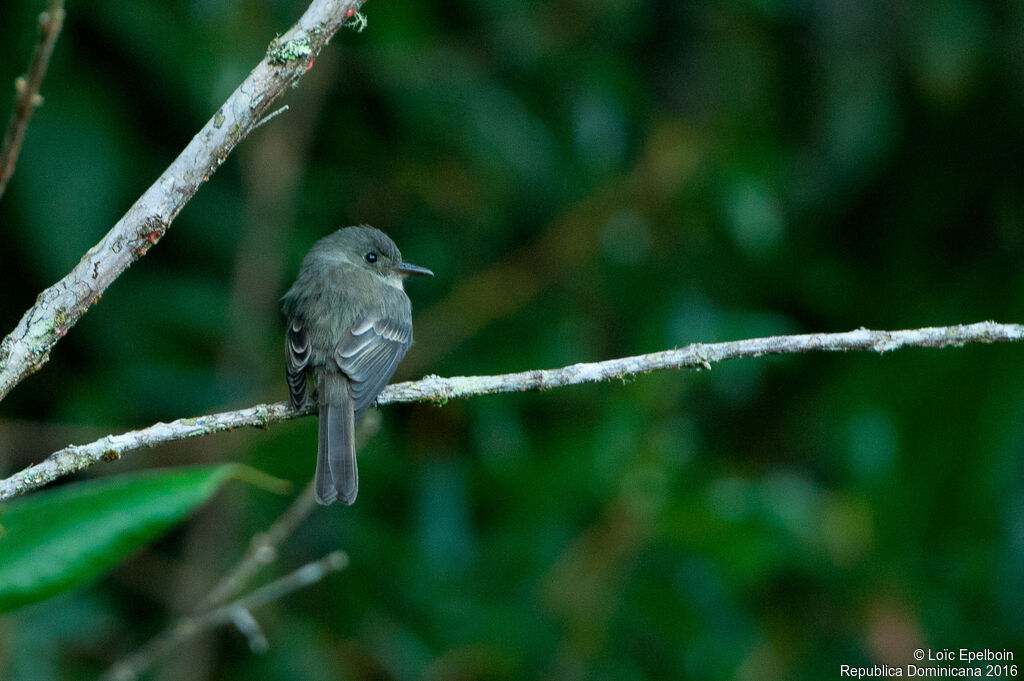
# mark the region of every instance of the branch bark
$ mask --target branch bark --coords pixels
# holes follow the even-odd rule
[[[43,103],[43,99],[39,93],[58,37],[62,28],[65,15],[63,0],[49,0],[46,10],[39,15],[39,36],[25,75],[15,79],[15,104],[0,149],[0,198],[4,194],[8,183],[14,172],[27,129],[34,112]]]
[[[40,294],[12,332],[0,342],[0,399],[6,396],[15,385],[46,362],[52,348],[96,301],[115,279],[159,241],[182,208],[225,160],[230,153],[260,121],[267,109],[288,86],[297,82],[332,36],[362,4],[365,0],[314,0],[299,21],[284,34],[272,42],[265,56],[172,163],[103,238],[91,248],[69,274]]]
[[[377,405],[407,402],[431,402],[442,406],[447,400],[479,395],[549,389],[576,384],[623,379],[654,371],[685,368],[710,369],[712,363],[731,359],[822,351],[865,351],[883,353],[906,347],[946,348],[975,343],[1017,342],[1024,340],[1024,325],[989,322],[975,324],[892,331],[875,331],[861,328],[850,332],[776,336],[708,344],[696,343],[681,348],[591,363],[581,363],[555,369],[528,371],[501,375],[441,378],[432,374],[420,380],[389,385],[378,398]],[[0,501],[31,491],[65,475],[82,470],[100,461],[114,460],[128,452],[169,442],[250,426],[261,428],[313,412],[313,407],[303,411],[295,410],[285,401],[232,411],[156,424],[144,429],[108,436],[89,444],[69,446],[52,454],[45,460],[0,481]]]

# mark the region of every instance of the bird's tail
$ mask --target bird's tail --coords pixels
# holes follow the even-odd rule
[[[322,378],[318,391],[320,396],[318,453],[315,477],[315,496],[318,503],[326,505],[339,501],[349,505],[355,501],[358,491],[358,474],[354,438],[354,416],[353,403],[346,376],[341,375],[327,375]]]

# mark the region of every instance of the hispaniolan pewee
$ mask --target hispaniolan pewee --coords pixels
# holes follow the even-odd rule
[[[358,476],[354,438],[354,425],[383,389],[413,342],[410,301],[402,286],[407,275],[433,275],[430,270],[403,261],[399,249],[386,234],[366,225],[340,229],[318,241],[303,260],[297,280],[283,298],[284,311],[288,319],[286,342],[287,378],[292,403],[297,409],[306,406],[311,398],[306,384],[308,373],[314,378],[319,415],[319,439],[315,481],[315,500],[326,505],[338,500],[352,505],[358,493]]]

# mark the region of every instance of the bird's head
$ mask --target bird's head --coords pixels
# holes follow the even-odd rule
[[[379,230],[366,225],[341,228],[322,240],[326,256],[337,265],[369,271],[382,278],[386,283],[401,288],[404,277],[412,275],[434,275],[429,269],[404,261],[398,248],[388,236]]]

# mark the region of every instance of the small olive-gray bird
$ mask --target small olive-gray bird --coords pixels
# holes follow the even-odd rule
[[[380,230],[365,225],[342,228],[318,241],[304,258],[296,282],[282,299],[288,322],[286,341],[286,369],[291,401],[296,408],[306,407],[311,398],[307,389],[307,374],[313,376],[319,413],[319,438],[315,482],[315,500],[324,505],[339,501],[352,505],[358,493],[358,476],[354,438],[354,425],[385,387],[413,342],[411,303],[402,286],[407,275],[433,275],[430,270],[404,261],[395,243]]]

